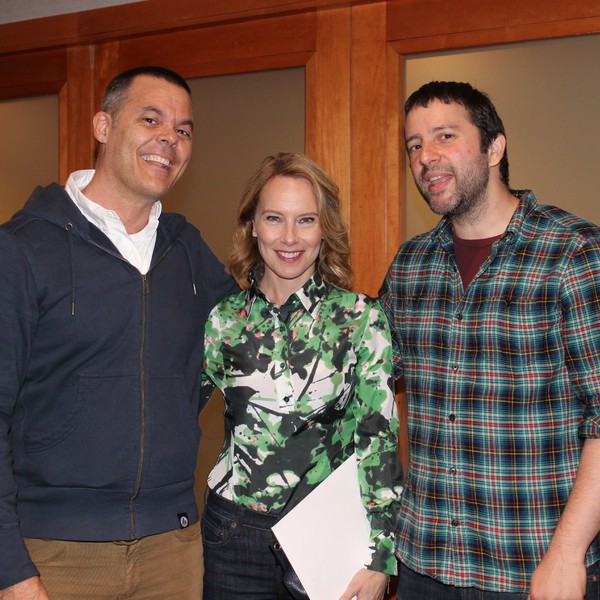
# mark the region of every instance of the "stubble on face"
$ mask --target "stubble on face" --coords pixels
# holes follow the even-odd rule
[[[452,176],[455,183],[455,190],[449,199],[444,199],[435,194],[430,194],[427,190],[427,178],[430,168],[424,167],[419,175],[415,177],[418,189],[430,208],[434,213],[451,219],[472,220],[482,211],[487,199],[487,188],[489,181],[489,169],[486,154],[482,153],[468,163],[461,170],[450,164],[442,170]],[[436,165],[436,172],[440,171],[440,167]]]

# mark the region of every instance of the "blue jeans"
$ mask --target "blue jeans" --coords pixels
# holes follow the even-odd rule
[[[471,587],[457,587],[443,584],[429,577],[416,573],[407,567],[399,561],[399,577],[396,600],[527,600],[529,593],[491,592]],[[587,586],[585,600],[600,600],[600,563],[596,563],[588,568]]]
[[[271,527],[278,521],[277,517],[252,511],[227,500],[210,491],[207,495],[202,522],[202,534],[204,549],[204,579],[203,600],[233,600],[240,598],[247,600],[293,600],[282,583],[283,571],[270,548],[276,542]]]

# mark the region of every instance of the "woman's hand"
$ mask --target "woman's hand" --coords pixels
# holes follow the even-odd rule
[[[388,587],[389,577],[385,574],[363,568],[358,571],[353,577],[340,600],[351,600],[356,597],[359,600],[383,600],[384,596]]]

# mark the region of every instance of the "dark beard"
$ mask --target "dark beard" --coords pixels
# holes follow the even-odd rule
[[[441,216],[445,216],[451,219],[462,219],[474,217],[478,214],[487,197],[487,187],[489,180],[489,169],[487,163],[487,156],[483,153],[474,165],[471,165],[461,174],[460,179],[457,178],[455,170],[451,169],[447,171],[453,175],[457,184],[456,193],[458,200],[453,208],[449,210],[437,209],[432,205],[431,198],[424,190],[425,186],[417,185],[419,191],[433,212]],[[428,169],[425,169],[421,176],[421,180],[425,179]]]

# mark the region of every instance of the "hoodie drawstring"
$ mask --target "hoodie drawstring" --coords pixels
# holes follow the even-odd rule
[[[195,284],[193,267],[191,257],[187,245],[178,237],[176,241],[180,242],[183,247],[187,257],[191,280],[193,292],[194,296],[198,295],[197,294],[196,284]]]

